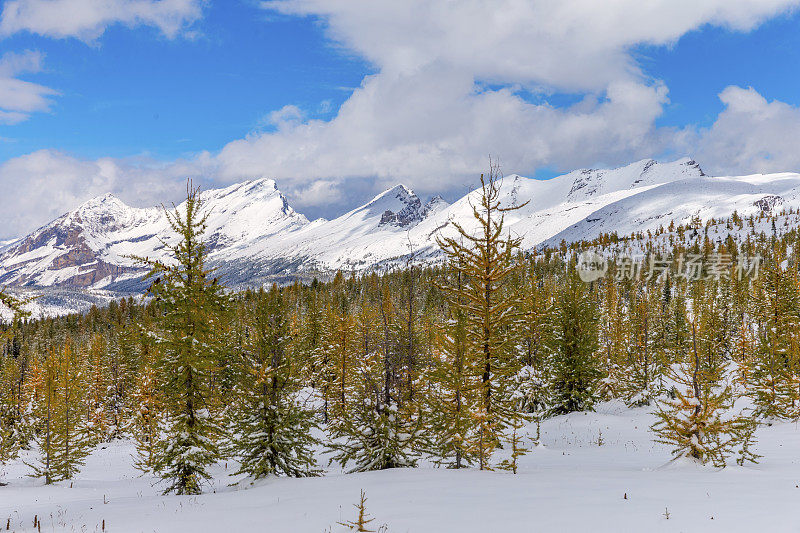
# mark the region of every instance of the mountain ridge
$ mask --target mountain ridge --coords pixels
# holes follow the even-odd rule
[[[219,269],[223,278],[232,286],[258,285],[273,280],[304,278],[337,270],[357,271],[400,263],[412,254],[420,261],[439,261],[436,236],[455,233],[454,221],[469,231],[475,228],[471,212],[481,193],[476,189],[451,204],[436,195],[425,202],[402,183],[374,196],[370,201],[335,218],[309,221],[304,215],[294,210],[273,179],[259,178],[199,193],[209,211],[206,237],[209,248],[209,264]],[[800,206],[800,174],[788,173],[765,175],[709,177],[693,159],[685,158],[663,164],[649,158],[614,169],[580,169],[544,181],[511,174],[500,181],[500,202],[505,206],[524,206],[506,214],[506,228],[521,239],[526,250],[567,241],[588,240],[613,230],[621,235],[687,221],[694,217],[706,218],[729,215],[736,209],[743,215],[783,206]],[[93,198],[23,238],[0,245],[0,285],[54,287],[127,292],[142,291],[142,270],[131,256],[168,260],[163,243],[175,241],[162,209],[129,207],[112,193]]]

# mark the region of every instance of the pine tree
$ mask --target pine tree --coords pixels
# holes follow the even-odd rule
[[[476,358],[468,356],[467,321],[462,289],[464,274],[458,269],[450,269],[449,274],[452,279],[451,284],[444,288],[449,300],[449,318],[441,325],[434,352],[434,365],[430,377],[436,385],[430,396],[432,419],[432,430],[435,435],[432,448],[434,462],[458,469],[470,464],[475,460],[471,443],[476,430],[474,412],[480,386],[480,369],[476,368]]]
[[[396,334],[405,330],[396,327],[397,317],[387,287],[380,289],[381,302],[372,302],[366,297],[362,298],[356,320],[361,346],[359,356],[355,358],[350,392],[349,407],[341,421],[331,428],[335,441],[331,446],[335,454],[330,461],[336,461],[343,467],[350,465],[351,472],[416,466],[422,427],[421,401],[413,401],[410,392],[412,371],[408,367],[408,336]],[[376,304],[380,309],[379,313],[371,308]],[[379,328],[384,335],[378,335]]]
[[[107,377],[107,345],[105,337],[96,333],[92,338],[89,347],[89,382],[87,410],[88,427],[96,442],[101,442],[107,440],[109,436],[109,426],[106,414],[106,398],[109,387],[106,381]]]
[[[135,408],[129,422],[128,429],[134,438],[137,453],[134,463],[135,467],[144,472],[154,471],[157,452],[160,446],[161,434],[164,423],[163,403],[159,394],[159,379],[157,367],[157,359],[154,353],[155,348],[145,341],[142,352],[141,363],[133,394],[133,404]]]
[[[514,383],[512,388],[518,411],[531,415],[539,421],[546,407],[546,393],[545,388],[547,369],[547,346],[551,336],[550,319],[553,304],[552,299],[553,288],[551,278],[538,279],[534,270],[530,269],[522,286],[518,290],[523,290],[522,306],[522,336],[519,355],[522,366],[514,377]]]
[[[578,278],[574,265],[570,266],[557,295],[553,323],[553,334],[550,344],[550,385],[551,393],[548,414],[553,415],[564,414],[575,411],[592,410],[595,401],[598,382],[602,376],[597,359],[599,314],[591,285],[583,282]]]
[[[21,448],[26,447],[31,437],[32,428],[23,387],[27,363],[27,359],[22,356],[18,338],[21,321],[30,315],[23,309],[25,302],[0,291],[0,310],[6,308],[12,312],[12,321],[4,332],[0,323],[0,465],[16,457]]]
[[[197,190],[188,184],[185,207],[165,213],[172,229],[178,236],[178,243],[163,243],[172,255],[172,261],[168,263],[138,258],[152,268],[147,279],[154,279],[149,290],[161,312],[156,324],[158,329],[157,343],[163,356],[159,366],[162,393],[166,415],[164,440],[159,440],[153,468],[168,484],[165,493],[198,494],[204,481],[210,478],[207,468],[221,457],[217,444],[222,428],[210,410],[212,378],[223,349],[214,330],[219,318],[226,310],[227,298],[217,279],[209,279],[211,272],[204,267],[207,251],[202,238],[208,216]]]
[[[609,398],[631,396],[627,381],[627,348],[630,344],[630,333],[629,314],[626,309],[621,284],[611,280],[604,280],[602,287],[603,303],[600,324],[600,342],[602,366],[607,377],[600,383],[598,392],[601,397]]]
[[[366,503],[367,499],[363,488],[361,491],[359,503],[354,505],[358,512],[358,515],[356,519],[352,521],[340,522],[338,524],[343,526],[349,530],[359,532],[374,532],[375,530],[367,529],[369,523],[375,520],[374,518],[370,518],[366,510]]]
[[[30,316],[30,312],[24,307],[33,300],[31,299],[21,299],[13,296],[5,291],[0,290],[0,309],[4,308],[8,310],[12,313],[11,329],[4,332],[3,336],[5,337],[9,332],[13,332],[16,327],[18,327],[20,322]]]
[[[234,426],[234,450],[240,461],[240,467],[236,474],[246,474],[256,479],[270,475],[309,476],[318,474],[312,449],[319,442],[310,434],[315,426],[313,411],[302,406],[298,397],[302,384],[302,370],[293,358],[287,313],[280,290],[274,284],[269,292],[259,291],[250,314],[252,318],[247,343],[237,368],[239,377],[235,396],[237,400],[233,410]]]
[[[325,323],[322,334],[322,345],[319,351],[319,357],[315,365],[318,370],[318,380],[323,406],[323,418],[326,423],[336,424],[343,419],[348,408],[348,399],[352,385],[354,371],[355,327],[347,299],[342,293],[335,295],[333,300],[327,308]]]
[[[345,416],[332,429],[333,440],[331,447],[334,453],[330,462],[336,461],[343,467],[349,467],[348,473],[415,466],[418,459],[417,445],[422,429],[418,410],[413,405],[392,403],[388,404],[384,402],[381,386],[382,370],[382,358],[379,352],[372,352],[367,356],[354,361],[354,371],[359,378],[354,380],[350,406]]]
[[[630,405],[648,405],[659,394],[666,361],[664,330],[661,313],[663,304],[661,297],[662,292],[656,284],[651,285],[641,284],[635,289],[630,302],[628,326],[630,330],[630,345],[620,376],[622,396]]]
[[[526,419],[520,415],[516,415],[512,420],[510,424],[511,429],[511,433],[506,439],[510,447],[509,452],[509,458],[504,460],[498,465],[500,469],[508,470],[516,474],[518,470],[518,459],[529,451],[523,444],[523,430]]]
[[[106,406],[109,439],[121,438],[129,424],[128,416],[136,404],[131,405],[132,399],[132,393],[135,388],[137,367],[143,356],[143,334],[137,325],[124,316],[125,310],[128,306],[121,306],[123,315],[111,335],[109,342]]]

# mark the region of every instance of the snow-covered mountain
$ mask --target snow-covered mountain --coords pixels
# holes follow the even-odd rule
[[[139,284],[142,272],[133,256],[164,259],[165,245],[175,239],[162,208],[131,208],[111,194],[92,199],[8,247],[0,255],[0,284],[11,285],[64,286],[122,289]],[[306,217],[294,211],[277,188],[274,180],[262,179],[200,193],[209,213],[206,236],[212,257],[246,247],[250,244],[308,225]],[[185,204],[179,204],[176,208],[185,210]]]
[[[477,203],[479,192],[474,191],[450,205],[438,196],[424,202],[410,189],[400,184],[376,196],[371,201],[335,219],[310,221],[292,209],[272,179],[261,179],[200,193],[210,214],[208,220],[209,261],[231,285],[246,285],[337,270],[361,270],[402,261],[413,252],[417,258],[434,260],[438,257],[436,236],[454,234],[454,221],[468,229],[474,226],[471,206]],[[506,215],[508,230],[521,237],[525,248],[593,238],[603,232],[615,231],[622,235],[692,219],[728,216],[735,210],[744,215],[766,210],[800,207],[800,174],[790,173],[727,177],[708,177],[694,160],[684,159],[667,163],[645,160],[612,170],[578,170],[546,181],[513,175],[503,178],[500,191],[503,206],[524,206]],[[0,245],[0,284],[16,286],[49,286],[126,291],[141,290],[141,270],[131,256],[165,258],[165,244],[175,239],[161,208],[133,209],[111,194],[91,200],[24,238]]]

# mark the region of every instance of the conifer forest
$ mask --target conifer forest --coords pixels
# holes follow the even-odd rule
[[[347,474],[430,465],[435,468],[518,472],[520,459],[539,446],[539,426],[558,416],[591,411],[602,402],[617,401],[632,409],[649,408],[648,424],[637,428],[647,439],[668,447],[675,459],[715,468],[759,463],[758,428],[799,419],[800,405],[800,236],[796,229],[757,231],[766,221],[734,217],[628,236],[604,235],[595,241],[526,253],[504,228],[505,210],[498,201],[495,175],[482,180],[482,204],[474,206],[475,232],[459,227],[459,236],[440,240],[443,260],[430,266],[414,262],[413,256],[401,267],[357,275],[340,271],[329,279],[237,291],[227,290],[206,266],[203,235],[206,213],[195,189],[189,189],[186,209],[169,212],[171,226],[180,239],[170,249],[171,263],[138,259],[149,267],[147,296],[121,300],[83,314],[34,319],[26,315],[24,302],[3,292],[2,304],[14,313],[14,320],[4,325],[0,369],[0,462],[23,459],[31,475],[46,485],[74,480],[93,451],[117,440],[134,442],[134,465],[164,494],[199,495],[208,489],[214,465],[225,463],[231,484],[248,485],[265,478],[323,476],[334,467]],[[582,251],[590,249],[609,266],[603,275],[586,282]],[[709,238],[711,227],[730,230],[725,238]],[[637,262],[625,257],[633,249],[642,251]],[[691,272],[685,258],[700,265]]]

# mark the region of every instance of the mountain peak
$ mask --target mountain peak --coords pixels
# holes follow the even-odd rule
[[[411,189],[401,183],[373,197],[375,198],[363,207],[371,214],[380,214],[379,226],[411,227],[424,218],[421,200]]]
[[[71,211],[59,218],[55,222],[68,225],[89,225],[96,228],[103,226],[114,225],[118,223],[134,210],[112,193],[107,193],[90,199]]]
[[[424,217],[426,217],[444,210],[450,205],[447,201],[445,201],[441,195],[434,195],[427,201],[423,208],[422,212]]]
[[[391,201],[397,200],[406,201],[417,197],[413,190],[402,184],[398,184],[378,194],[364,206],[371,206],[386,200]]]
[[[565,175],[572,179],[571,187],[567,196],[567,200],[573,202],[582,201],[608,193],[675,181],[681,179],[706,176],[696,162],[687,157],[670,162],[659,162],[653,159],[644,159],[621,167],[610,169],[585,169],[577,170]]]
[[[112,193],[105,193],[105,194],[94,197],[81,204],[76,210],[77,211],[89,209],[105,208],[123,206],[127,207],[122,200]]]

